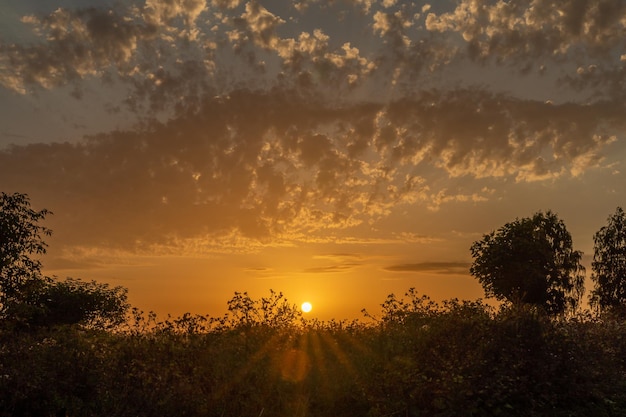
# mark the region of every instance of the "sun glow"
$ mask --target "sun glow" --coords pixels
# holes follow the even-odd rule
[[[309,302],[303,302],[301,306],[301,310],[305,313],[307,313],[311,311],[312,309],[312,304]]]

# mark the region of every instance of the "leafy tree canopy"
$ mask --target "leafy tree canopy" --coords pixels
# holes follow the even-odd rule
[[[550,314],[559,314],[576,308],[584,292],[584,268],[580,262],[583,253],[573,249],[571,236],[562,220],[555,214],[549,211],[535,213],[532,217],[517,219],[486,235],[480,240],[473,243],[470,250],[474,260],[469,272],[479,280],[488,296],[503,300],[535,305],[543,308]]]
[[[47,246],[43,240],[43,236],[49,236],[52,231],[38,224],[51,212],[44,210],[37,211],[32,209],[27,195],[18,193],[8,194],[1,192],[0,197],[0,314],[3,315],[12,304],[20,302],[20,298],[26,293],[38,287],[43,283],[40,271],[41,267],[40,261],[32,256],[44,254]]]
[[[608,218],[607,225],[601,228],[594,236],[594,259],[592,263],[592,273],[591,277],[595,285],[590,298],[591,304],[602,310],[614,309],[626,306],[626,215],[621,207],[617,207],[615,213]]]
[[[32,209],[27,195],[18,193],[12,194],[0,193],[0,318],[7,324],[18,327],[34,327],[79,324],[94,327],[104,328],[120,324],[124,319],[129,306],[127,302],[127,290],[122,287],[109,288],[107,284],[98,283],[94,281],[88,282],[69,278],[62,281],[43,276],[41,272],[41,262],[32,256],[45,254],[47,246],[43,238],[51,234],[51,230],[39,224],[51,212],[45,209],[38,211]]]
[[[111,328],[124,322],[129,305],[127,301],[127,289],[120,286],[110,288],[108,284],[69,278],[63,281],[47,278],[45,284],[40,286],[36,291],[30,291],[23,303],[16,305],[12,315],[14,319],[31,327],[47,327],[78,324],[94,328]]]

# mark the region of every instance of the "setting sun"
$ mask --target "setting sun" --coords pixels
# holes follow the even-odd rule
[[[309,302],[304,302],[301,306],[301,310],[305,313],[307,313],[311,311],[312,309],[312,304]]]

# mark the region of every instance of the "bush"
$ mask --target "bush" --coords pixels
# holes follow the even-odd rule
[[[0,331],[0,416],[39,416],[62,415],[103,416],[294,416],[571,416],[618,416],[626,414],[626,324],[617,318],[579,316],[558,320],[546,316],[540,309],[527,306],[508,306],[496,311],[479,301],[453,300],[438,304],[410,289],[405,299],[388,296],[377,321],[329,322],[273,319],[281,314],[283,302],[270,303],[249,299],[245,303],[250,320],[242,322],[240,309],[218,318],[187,315],[160,321],[135,309],[125,328],[111,331],[73,326],[41,327],[28,332]],[[265,299],[276,299],[277,293]]]

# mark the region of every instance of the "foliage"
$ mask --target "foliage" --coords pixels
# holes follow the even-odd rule
[[[416,320],[422,320],[426,323],[429,318],[437,314],[438,305],[427,296],[425,295],[420,296],[414,288],[410,288],[405,295],[409,299],[406,301],[403,299],[398,299],[394,294],[390,294],[382,305],[382,315],[381,319],[384,323],[395,324],[403,324],[408,321],[415,323]]]
[[[37,211],[32,209],[27,195],[18,193],[8,194],[1,192],[0,197],[0,316],[6,317],[8,310],[13,306],[22,302],[23,296],[35,291],[42,285],[41,264],[38,259],[34,259],[32,255],[40,255],[46,253],[46,245],[42,238],[51,234],[50,230],[38,224],[50,213],[47,209]]]
[[[39,280],[33,281],[27,291],[23,291],[18,302],[11,303],[6,310],[4,326],[18,330],[69,325],[80,325],[86,327],[105,329],[115,327],[124,323],[129,305],[127,301],[127,289],[119,286],[110,288],[108,284],[69,278],[62,281],[44,277]]]
[[[247,292],[236,292],[233,298],[228,301],[228,310],[231,314],[230,323],[234,326],[260,326],[283,327],[291,325],[297,318],[301,317],[301,312],[295,304],[290,304],[284,297],[282,293],[278,293],[270,289],[270,297],[263,297],[259,300],[254,300],[249,296]]]
[[[274,321],[240,321],[242,305],[252,317],[272,317],[277,317],[285,300],[273,291],[267,300],[281,300],[270,304],[237,293],[227,305],[239,307],[222,318],[189,315],[158,321],[155,315],[134,310],[126,332],[114,332],[66,326],[19,333],[0,332],[0,417],[64,415],[101,416],[268,416],[467,416],[626,416],[626,323],[618,320],[601,320],[590,315],[554,320],[532,305],[508,305],[497,311],[479,301],[449,300],[439,304],[411,289],[403,299],[390,295],[382,305],[379,320],[366,322]]]
[[[584,267],[580,264],[582,253],[573,249],[572,239],[563,222],[553,212],[536,212],[532,217],[519,219],[506,224],[496,231],[483,236],[482,240],[474,242],[470,249],[474,261],[470,269],[471,274],[478,278],[488,296],[493,296],[500,300],[530,304],[544,308],[550,314],[558,314],[574,310],[582,298],[584,287]]]
[[[53,326],[79,324],[90,327],[101,328],[108,328],[118,326],[124,322],[129,305],[127,301],[127,289],[119,286],[111,288],[107,284],[94,281],[89,282],[70,278],[63,281],[51,281],[38,292],[31,304],[40,306],[39,314],[31,319],[31,326]]]
[[[98,283],[94,281],[89,282],[68,278],[64,282],[41,275],[41,261],[32,256],[45,254],[47,246],[42,237],[50,235],[52,231],[38,224],[51,212],[46,210],[36,211],[31,208],[29,198],[24,194],[8,194],[0,193],[0,316],[3,326],[18,329],[78,324],[92,327],[105,328],[119,325],[124,321],[128,307],[127,298],[127,290],[121,287],[110,288],[107,284]]]
[[[607,225],[602,227],[594,236],[594,259],[592,265],[592,273],[591,277],[595,284],[590,300],[592,304],[601,310],[626,309],[626,215],[621,207],[617,207],[615,213],[608,218]]]
[[[16,326],[0,326],[0,417],[63,416],[186,416],[190,417],[247,416],[412,416],[626,416],[626,323],[617,316],[568,315],[555,318],[553,314],[578,301],[580,252],[573,251],[570,238],[562,222],[549,212],[508,224],[471,247],[476,260],[472,268],[490,294],[521,303],[505,303],[498,311],[478,301],[447,300],[439,304],[410,288],[402,299],[392,294],[382,303],[380,317],[366,313],[369,322],[305,320],[296,306],[274,291],[258,300],[238,291],[228,303],[228,313],[221,318],[188,314],[158,322],[156,314],[133,309],[122,324],[128,308],[125,288],[71,279],[60,281],[40,276],[40,264],[29,256],[46,252],[41,236],[49,232],[36,224],[48,212],[31,212],[26,197],[19,194],[3,215],[7,247],[2,249],[3,318],[30,328],[16,333]]]

